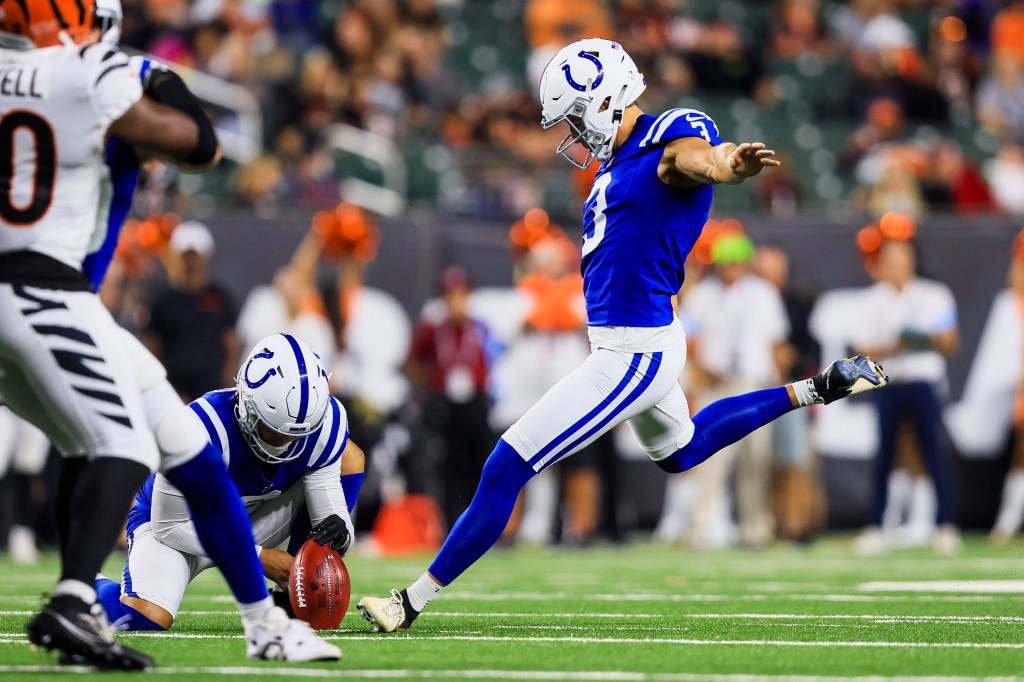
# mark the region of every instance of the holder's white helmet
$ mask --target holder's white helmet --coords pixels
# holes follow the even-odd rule
[[[121,0],[95,0],[94,26],[100,30],[100,41],[112,45],[117,45],[120,39],[123,14]]]
[[[587,168],[595,158],[603,162],[612,155],[614,140],[625,109],[636,101],[646,88],[646,80],[632,59],[619,44],[606,39],[588,38],[573,43],[560,50],[545,68],[540,84],[540,98],[542,109],[542,128],[548,129],[563,121],[568,121],[570,132],[555,151],[580,168]],[[566,152],[577,142],[587,147],[588,153],[583,163],[576,161]]]
[[[315,431],[323,422],[329,403],[329,377],[320,359],[307,343],[288,334],[275,334],[262,339],[252,350],[241,367],[237,379],[237,397],[236,416],[243,435],[257,457],[268,463],[276,464],[293,460],[299,456],[301,448],[295,447],[295,441]],[[280,444],[267,443],[259,434],[258,425],[280,437]]]

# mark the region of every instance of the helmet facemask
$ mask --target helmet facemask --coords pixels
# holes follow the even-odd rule
[[[541,125],[543,129],[549,129],[564,121],[569,126],[570,131],[556,149],[556,154],[560,155],[574,165],[582,169],[588,168],[595,158],[599,157],[609,138],[600,131],[588,129],[584,119],[588,102],[585,97],[578,97],[573,102],[568,111],[563,115],[550,120],[542,120]],[[577,161],[569,151],[575,144],[582,144],[587,150],[587,154],[583,161]]]
[[[236,406],[236,415],[242,435],[256,456],[263,461],[269,464],[278,464],[288,462],[298,458],[301,453],[299,448],[294,447],[303,435],[287,434],[283,433],[274,428],[265,420],[261,419],[253,400],[240,394]],[[264,440],[259,433],[259,425],[271,432],[290,439],[284,446],[274,446]]]

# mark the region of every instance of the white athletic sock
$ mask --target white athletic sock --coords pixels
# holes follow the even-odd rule
[[[408,602],[409,606],[419,613],[443,588],[426,572],[407,588]]]
[[[76,597],[89,604],[95,603],[97,599],[97,594],[93,586],[77,580],[63,580],[58,582],[53,591],[53,596],[68,595]]]
[[[1024,520],[1024,472],[1012,468],[1005,481],[1001,504],[994,530],[1010,535],[1017,531]]]
[[[824,402],[814,386],[813,377],[808,379],[788,384],[792,387],[800,407],[803,407],[814,404],[820,404]]]
[[[241,615],[244,630],[247,632],[254,626],[262,621],[269,610],[274,607],[274,600],[269,596],[259,601],[247,604],[238,603],[238,608]]]

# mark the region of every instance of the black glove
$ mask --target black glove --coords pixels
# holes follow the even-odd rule
[[[321,545],[325,545],[338,552],[341,556],[345,556],[351,545],[352,537],[346,524],[336,513],[329,516],[311,530],[311,538]]]
[[[190,116],[197,125],[199,133],[197,144],[190,156],[182,160],[188,163],[200,165],[208,163],[215,158],[219,144],[213,124],[203,109],[201,103],[189,89],[179,75],[164,66],[152,66],[144,77],[143,86],[144,93],[154,100],[178,110]]]

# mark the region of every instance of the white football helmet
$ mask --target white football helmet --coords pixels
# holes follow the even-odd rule
[[[560,50],[545,68],[540,84],[540,98],[542,109],[541,127],[547,129],[567,120],[571,130],[555,151],[578,167],[585,169],[596,159],[603,162],[611,156],[616,134],[626,108],[637,100],[646,88],[646,80],[632,59],[619,44],[606,39],[588,38],[573,43]],[[584,162],[577,162],[566,152],[576,143],[583,144],[589,150]]]
[[[276,464],[293,460],[299,456],[300,448],[294,447],[295,441],[315,431],[323,422],[329,403],[329,377],[319,357],[306,342],[287,334],[274,334],[263,339],[255,346],[241,366],[237,379],[237,395],[236,416],[243,435],[257,457],[268,463]],[[281,444],[266,443],[257,430],[259,424],[269,431],[282,437]]]
[[[95,11],[93,23],[94,27],[100,30],[100,41],[112,45],[117,45],[120,39],[123,16],[121,0],[95,0]]]

